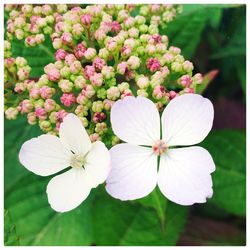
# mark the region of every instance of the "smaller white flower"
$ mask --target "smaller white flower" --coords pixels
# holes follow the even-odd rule
[[[202,203],[213,194],[211,173],[216,169],[212,158],[208,151],[201,147],[195,146],[176,148],[176,146],[184,146],[193,145],[201,142],[207,135],[212,128],[214,113],[212,104],[208,99],[196,94],[186,94],[175,98],[169,103],[163,112],[161,118],[157,109],[154,103],[148,99],[143,97],[127,97],[116,102],[111,109],[111,122],[114,133],[121,139],[127,143],[118,144],[110,149],[111,157],[111,170],[106,182],[106,189],[109,194],[114,197],[123,200],[133,200],[147,196],[158,185],[160,190],[169,200],[182,205],[190,205],[194,203]]]
[[[105,181],[110,171],[110,154],[104,143],[99,141],[92,143],[91,142],[88,135],[79,118],[73,114],[68,114],[64,119],[60,126],[59,137],[51,135],[42,135],[27,141],[22,146],[19,155],[20,162],[30,171],[42,176],[46,176],[54,174],[70,166],[72,168],[52,178],[48,184],[47,188],[48,200],[52,208],[59,212],[65,212],[73,209],[80,205],[88,196],[91,189],[96,187]]]

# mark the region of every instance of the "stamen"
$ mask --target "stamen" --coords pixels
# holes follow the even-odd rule
[[[160,155],[164,154],[167,150],[168,148],[167,144],[163,140],[160,140],[156,141],[154,145],[153,144],[152,148],[155,154]]]

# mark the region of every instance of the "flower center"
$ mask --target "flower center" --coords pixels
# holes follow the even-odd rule
[[[154,145],[153,144],[152,148],[155,154],[160,155],[161,155],[167,151],[168,147],[166,143],[166,142],[163,141],[163,140],[160,140],[156,141]]]
[[[79,168],[84,166],[85,162],[85,157],[81,155],[78,155],[74,154],[71,158],[71,167],[75,168]]]

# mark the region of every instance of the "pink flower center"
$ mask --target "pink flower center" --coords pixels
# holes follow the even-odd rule
[[[167,150],[168,148],[167,144],[163,140],[160,140],[156,141],[154,145],[153,144],[152,148],[155,154],[160,155],[164,154]]]

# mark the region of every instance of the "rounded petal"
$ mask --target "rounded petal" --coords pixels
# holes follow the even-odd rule
[[[47,189],[48,200],[51,206],[55,211],[60,212],[66,212],[71,210],[75,208],[81,204],[88,196],[90,192],[91,188],[91,181],[83,168],[73,168],[64,173],[52,178],[48,184]]]
[[[154,103],[148,99],[143,97],[136,97],[128,96],[123,99],[116,102],[113,106],[111,110],[111,120],[112,128],[115,134],[122,140],[131,144],[138,145],[146,145],[151,146],[156,140],[160,139],[160,119],[158,111]]]
[[[35,173],[35,174],[43,176],[47,176],[53,174],[62,170],[70,165],[70,161],[72,154],[69,150],[66,149],[59,138],[55,136],[51,135],[42,135],[27,141],[23,144],[19,153],[19,159],[22,164],[30,171]]]
[[[214,115],[214,111],[212,103],[208,99],[201,96],[197,94],[186,94],[175,98],[168,104],[163,113],[161,118],[162,124],[162,136],[169,146],[178,146],[191,145],[196,144],[202,141],[208,134],[212,127]]]
[[[100,184],[104,182],[107,178],[110,171],[110,154],[104,143],[98,141],[94,143],[93,143],[91,148],[89,152],[86,157],[86,161],[84,165],[84,167],[89,176],[91,176],[92,182],[92,187],[96,187]]]
[[[87,153],[91,147],[91,142],[87,133],[79,118],[76,115],[72,114],[68,114],[64,119],[60,126],[59,133],[60,138],[66,147],[70,150],[77,154],[83,155]]]
[[[168,199],[176,203],[183,205],[191,205],[195,203],[202,203],[206,202],[206,199],[211,197],[213,193],[212,186],[212,179],[210,174],[215,170],[215,166],[212,158],[208,151],[201,147],[194,146],[196,147],[190,147],[174,149],[170,149],[168,153],[161,156],[158,177],[158,184],[161,191]]]
[[[106,191],[112,196],[121,200],[132,200],[141,198],[148,195],[155,187],[157,182],[157,156],[153,152],[151,148],[143,147],[124,143],[115,146],[110,150],[111,156],[111,170],[107,180]]]

